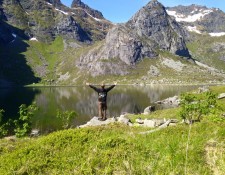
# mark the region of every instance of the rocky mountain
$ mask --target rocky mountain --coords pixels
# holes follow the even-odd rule
[[[97,19],[101,20],[105,19],[104,18],[101,12],[93,9],[89,7],[89,6],[85,4],[80,0],[73,0],[71,7],[71,8],[79,10],[80,9],[84,11],[89,15]]]
[[[194,81],[198,83],[205,82],[218,82],[225,81],[224,75],[225,67],[224,55],[225,51],[224,37],[212,37],[206,32],[223,32],[223,25],[217,22],[216,27],[211,29],[208,24],[204,27],[203,22],[211,24],[209,14],[216,16],[213,12],[209,12],[209,9],[202,7],[194,11],[194,6],[188,10],[182,9],[178,12],[174,12],[175,9],[166,8],[156,0],[151,0],[147,5],[142,8],[126,23],[114,25],[103,17],[102,13],[91,8],[79,0],[74,0],[70,8],[63,5],[60,0],[0,0],[0,86],[21,85],[25,85],[35,83],[40,83],[46,85],[72,85],[89,81],[94,81],[97,83],[103,79],[109,82],[115,80],[122,83],[182,83]],[[181,21],[177,17],[172,14],[182,13],[189,19],[190,14],[194,14],[198,16],[208,16],[206,20],[201,21],[197,20],[193,22]],[[197,27],[201,28],[201,35],[190,32],[185,29],[197,29]],[[218,8],[215,12],[221,12],[217,20],[223,23],[223,13]],[[196,60],[195,65],[193,60]]]
[[[194,5],[195,4],[188,6],[181,6],[181,5],[174,7],[170,7],[166,8],[168,14],[172,16],[176,19],[176,21],[185,26],[188,31],[194,32],[199,34],[206,33],[212,36],[218,36],[225,35],[225,13],[219,9],[217,8],[207,8],[206,6]]]
[[[109,21],[105,20],[103,16],[99,19],[91,15],[91,10],[96,11],[88,7],[89,12],[86,11],[87,5],[84,10],[83,7],[79,7],[79,10],[67,7],[62,4],[60,0],[0,0],[0,86],[7,86],[13,84],[17,84],[21,85],[35,83],[44,78],[49,79],[55,71],[50,67],[49,59],[55,59],[50,62],[57,63],[59,49],[70,47],[75,48],[104,39],[108,30],[112,24]],[[53,52],[51,48],[46,54],[47,47],[44,43],[50,44],[58,38],[62,38],[64,42],[60,42]],[[36,44],[43,45],[36,48]],[[34,40],[36,43],[32,43]]]
[[[60,35],[69,40],[74,40],[80,42],[87,42],[89,43],[93,41],[100,40],[104,38],[109,27],[110,27],[111,23],[104,19],[104,17],[100,14],[101,20],[96,18],[99,15],[93,16],[91,15],[92,13],[101,14],[82,3],[80,3],[84,5],[79,7],[79,11],[82,11],[82,13],[78,12],[75,8],[69,8],[63,5],[60,0],[13,0],[11,1],[5,0],[0,1],[1,7],[1,18],[9,25],[22,30],[24,35],[28,38],[35,38],[40,41],[44,42],[48,42],[53,41],[55,37]],[[13,33],[16,35],[22,36],[21,34],[11,29],[11,33]],[[73,2],[73,7],[75,7],[76,1]]]
[[[133,65],[145,58],[155,58],[158,54],[158,49],[164,51],[168,51],[174,54],[185,57],[190,58],[189,52],[186,46],[184,39],[185,32],[175,20],[168,15],[164,6],[156,0],[152,0],[144,7],[137,12],[127,23],[123,24],[119,24],[113,27],[108,33],[104,42],[102,46],[92,50],[87,54],[82,56],[77,64],[79,68],[87,69],[94,76],[98,75],[111,74],[118,74],[122,75],[127,73],[128,66]]]

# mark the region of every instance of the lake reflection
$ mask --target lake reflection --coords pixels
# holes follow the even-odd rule
[[[11,117],[17,114],[19,106],[24,103],[28,105],[35,101],[40,110],[35,114],[34,120],[33,118],[34,127],[43,130],[47,128],[53,130],[60,128],[60,123],[56,116],[58,110],[63,111],[69,110],[70,111],[75,111],[79,114],[73,122],[74,125],[78,125],[86,123],[91,118],[98,115],[97,102],[97,93],[92,89],[86,86],[79,86],[75,87],[50,87],[30,88],[16,89],[9,91],[5,89],[0,89],[0,109],[5,109],[7,117]],[[188,86],[163,86],[155,85],[153,86],[116,86],[113,90],[109,92],[108,97],[108,110],[107,115],[111,117],[114,116],[118,116],[122,113],[126,112],[131,113],[139,113],[143,112],[144,108],[151,105],[155,102],[172,96],[177,95],[183,92],[191,90],[198,87]]]

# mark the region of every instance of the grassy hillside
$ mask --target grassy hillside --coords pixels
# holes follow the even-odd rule
[[[79,43],[73,43],[72,41],[65,43],[62,37],[57,37],[54,42],[47,44],[35,41],[23,41],[17,38],[15,42],[2,49],[6,51],[1,53],[1,59],[3,67],[0,75],[19,84],[26,85],[36,83],[39,85],[72,85],[83,84],[88,81],[95,83],[99,83],[101,82],[110,83],[115,80],[121,84],[130,84],[169,83],[177,83],[182,84],[186,83],[190,84],[201,83],[219,83],[225,81],[225,75],[221,73],[225,70],[225,61],[223,59],[225,47],[223,44],[224,37],[206,37],[197,35],[195,40],[187,45],[190,50],[193,58],[207,65],[207,66],[216,68],[220,71],[209,70],[211,69],[199,66],[180,57],[167,52],[159,51],[159,56],[153,59],[144,58],[140,62],[133,66],[127,66],[127,70],[129,70],[129,74],[123,76],[115,75],[106,75],[93,77],[88,73],[88,69],[84,69],[82,70],[77,67],[77,60],[79,60],[81,55],[85,55],[92,49],[98,47],[100,50],[104,41],[97,42],[92,45],[87,45]],[[112,64],[121,64],[112,59]],[[69,47],[71,43],[78,47]],[[102,62],[107,61],[103,59]]]
[[[201,122],[192,124],[191,131],[189,125],[180,123],[176,126],[167,128],[147,135],[141,135],[139,132],[149,130],[148,128],[134,127],[130,127],[120,124],[114,124],[106,126],[95,127],[65,130],[56,132],[39,138],[23,139],[17,139],[16,141],[4,140],[0,140],[0,174],[81,174],[210,174],[223,174],[225,171],[225,145],[224,141],[225,133],[225,119],[220,116],[207,115]],[[179,108],[174,108],[155,112],[148,116],[148,118],[178,118]],[[211,88],[214,92],[225,92],[225,87],[215,87]],[[218,101],[222,108],[223,114],[225,110],[225,98]],[[188,134],[190,132],[190,139],[188,142]],[[144,116],[134,116],[138,118]]]
[[[130,66],[129,70],[129,74],[123,76],[113,75],[108,75],[93,77],[89,74],[87,69],[82,70],[77,67],[77,62],[81,55],[87,54],[89,50],[97,47],[101,48],[102,42],[98,42],[93,45],[87,46],[83,46],[76,48],[69,48],[63,49],[62,47],[63,43],[62,39],[57,39],[52,45],[43,47],[43,44],[37,43],[31,43],[30,42],[31,46],[26,54],[30,61],[32,67],[37,67],[38,60],[42,65],[41,68],[45,69],[45,74],[42,78],[42,82],[48,85],[51,79],[53,84],[69,85],[82,84],[88,81],[94,83],[98,83],[103,81],[107,83],[108,82],[116,81],[122,84],[133,83],[145,84],[152,83],[186,83],[190,84],[195,83],[207,83],[220,82],[224,80],[224,75],[220,73],[216,73],[205,68],[197,66],[193,63],[183,59],[183,58],[173,55],[167,52],[159,51],[159,55],[157,58],[151,59],[146,58],[142,60],[135,66]],[[36,59],[36,63],[32,61]],[[216,67],[218,65],[211,65]],[[118,64],[115,61],[114,64]],[[39,72],[43,74],[43,71]],[[103,62],[106,60],[102,60]],[[203,59],[203,63],[205,62]],[[33,68],[37,70],[39,69]]]
[[[191,42],[187,44],[188,48],[190,51],[193,58],[208,65],[216,68],[220,70],[225,71],[225,58],[223,58],[225,53],[225,36],[217,37],[211,37],[208,35],[203,35],[193,34],[194,41]]]

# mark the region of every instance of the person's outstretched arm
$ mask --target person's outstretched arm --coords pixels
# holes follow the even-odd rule
[[[114,88],[117,84],[117,82],[115,82],[114,85],[111,86],[107,88],[106,89],[107,92]]]
[[[90,87],[96,91],[97,92],[100,90],[98,88],[94,86],[89,83],[86,83],[86,85]]]

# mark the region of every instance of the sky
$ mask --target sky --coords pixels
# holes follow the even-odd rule
[[[92,8],[100,11],[106,19],[110,20],[110,21],[115,23],[126,22],[142,7],[146,5],[150,0],[80,0]],[[210,8],[214,7],[223,10],[225,13],[225,0],[157,0],[160,2],[166,7],[171,7],[179,5],[189,5],[193,4],[202,5],[206,6]],[[69,7],[71,6],[73,0],[61,0],[61,2],[65,5]]]

